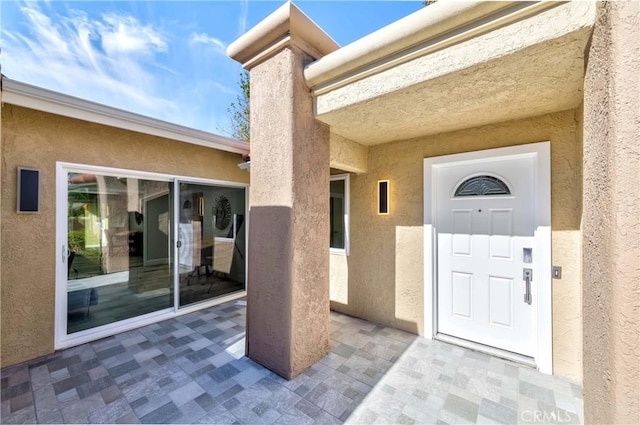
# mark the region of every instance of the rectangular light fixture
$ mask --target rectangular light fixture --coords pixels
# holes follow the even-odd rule
[[[390,210],[389,187],[389,180],[379,180],[378,183],[378,215],[388,215]]]
[[[17,190],[17,213],[38,213],[40,205],[40,171],[36,169],[22,167],[18,167]]]

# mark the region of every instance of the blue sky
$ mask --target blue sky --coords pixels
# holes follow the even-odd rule
[[[197,129],[223,134],[229,129],[227,108],[239,93],[238,80],[241,66],[226,56],[226,46],[280,6],[284,1],[0,1],[1,54],[2,73],[12,79]],[[421,1],[299,1],[294,2],[342,46],[355,40],[421,8]]]

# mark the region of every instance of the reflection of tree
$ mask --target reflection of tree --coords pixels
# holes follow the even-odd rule
[[[73,261],[73,269],[77,271],[75,277],[85,277],[102,273],[99,225],[99,202],[97,193],[97,185],[95,181],[95,176],[70,173],[68,179],[68,227],[67,244],[69,249],[75,253]]]
[[[97,195],[89,192],[86,190],[70,190],[68,193],[68,217],[69,221],[68,238],[68,244],[71,250],[77,251],[85,248],[85,223],[88,213],[94,213],[90,210],[91,206],[97,205]]]
[[[69,191],[68,196],[69,217],[75,217],[84,216],[85,211],[89,204],[95,203],[97,198],[95,194],[88,193],[87,191]]]

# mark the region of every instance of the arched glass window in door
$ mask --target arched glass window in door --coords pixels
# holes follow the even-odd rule
[[[454,197],[475,196],[484,196],[507,195],[511,194],[510,190],[504,182],[498,178],[487,175],[480,175],[468,179],[462,182],[455,191]]]

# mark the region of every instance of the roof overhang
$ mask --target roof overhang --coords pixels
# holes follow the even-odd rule
[[[249,143],[167,122],[81,99],[9,79],[2,76],[2,102],[14,105],[118,128],[156,136],[224,151],[242,154],[249,154]]]
[[[305,70],[305,78],[313,93],[317,118],[331,126],[331,131],[348,139],[367,145],[412,138],[569,109],[577,107],[583,99],[584,54],[595,18],[595,2],[456,2],[442,1],[426,7],[308,65]]]

